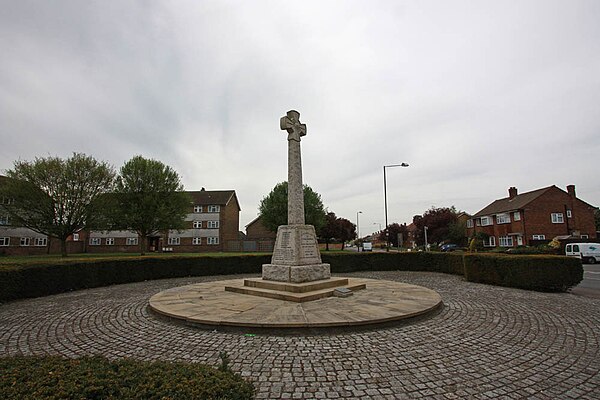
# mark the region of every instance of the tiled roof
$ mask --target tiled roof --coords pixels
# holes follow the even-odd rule
[[[520,194],[511,199],[508,197],[496,200],[483,209],[476,213],[473,217],[477,217],[493,215],[500,213],[521,209],[532,201],[554,187],[555,185],[539,189],[533,191]]]
[[[233,198],[238,204],[239,209],[239,205],[234,190],[212,191],[203,190],[201,191],[188,191],[187,193],[192,197],[194,204],[201,205],[227,205]]]

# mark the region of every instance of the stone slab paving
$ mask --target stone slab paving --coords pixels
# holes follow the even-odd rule
[[[148,297],[168,288],[212,280],[240,278],[240,276],[172,279],[100,288],[8,303],[0,305],[0,355],[23,354],[56,354],[72,357],[102,353],[110,358],[132,357],[149,360],[157,359],[199,362],[217,365],[219,351],[226,351],[230,356],[233,369],[254,383],[257,388],[257,398],[335,399],[340,398],[378,399],[429,398],[437,399],[474,398],[600,399],[600,300],[565,294],[541,293],[469,283],[457,276],[419,272],[346,273],[350,277],[396,280],[431,288],[441,294],[445,306],[431,317],[402,324],[352,332],[307,333],[300,335],[266,334],[246,335],[242,332],[219,332],[181,325],[157,318],[147,310]]]

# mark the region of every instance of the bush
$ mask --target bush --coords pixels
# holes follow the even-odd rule
[[[49,295],[74,290],[150,280],[194,276],[209,276],[233,274],[261,274],[263,264],[271,263],[271,255],[241,255],[237,256],[214,256],[132,257],[101,259],[41,265],[0,266],[0,301]],[[358,271],[425,271],[464,275],[471,281],[545,291],[565,290],[582,280],[583,270],[579,259],[556,256],[529,256],[427,252],[381,253],[362,253],[340,252],[323,254],[322,261],[331,264],[332,273],[346,273]]]
[[[569,288],[578,284],[583,278],[583,268],[580,259],[561,256],[541,255],[515,255],[469,254],[464,257],[465,278],[469,281],[540,291],[565,291]]]
[[[0,370],[2,374],[0,381],[0,398],[8,400],[13,399],[135,399],[254,399],[254,387],[239,376],[229,371],[220,371],[206,365],[158,361],[152,362],[129,360],[110,361],[102,357],[86,357],[78,359],[65,359],[58,357],[0,357]]]

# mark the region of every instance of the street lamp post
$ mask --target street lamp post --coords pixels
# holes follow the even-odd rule
[[[360,238],[359,221],[359,214],[363,212],[362,211],[358,211],[356,214],[357,226],[357,250],[360,251]]]
[[[425,247],[425,251],[428,251],[428,244],[427,235],[428,227],[426,226],[424,226],[424,233]]]
[[[399,167],[407,167],[410,165],[404,162],[400,164],[389,165],[385,165],[383,166],[384,188],[385,222],[386,230],[386,251],[390,252],[389,251],[390,244],[389,235],[388,223],[387,202],[387,191],[386,172],[386,168]]]

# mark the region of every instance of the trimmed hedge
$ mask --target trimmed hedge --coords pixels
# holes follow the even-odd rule
[[[206,276],[236,274],[261,274],[262,264],[270,263],[271,255],[242,255],[236,256],[214,257],[210,256],[136,257],[101,259],[37,265],[0,266],[0,301],[42,296],[74,290],[150,280],[194,276]],[[470,281],[542,291],[563,291],[583,280],[583,268],[579,259],[560,256],[530,256],[425,252],[385,253],[346,253],[322,253],[323,262],[331,264],[332,273],[346,273],[358,271],[427,271],[463,275]]]
[[[502,256],[470,254],[464,256],[465,278],[469,281],[540,291],[565,291],[569,288],[578,284],[583,278],[583,269],[580,258],[546,255],[518,255]]]
[[[238,375],[230,371],[222,371],[205,365],[159,361],[151,362],[128,360],[110,361],[102,357],[85,357],[77,359],[65,359],[53,356],[35,357],[0,357],[0,370],[2,374],[0,381],[0,399],[47,399],[125,399],[254,399],[254,387]]]

